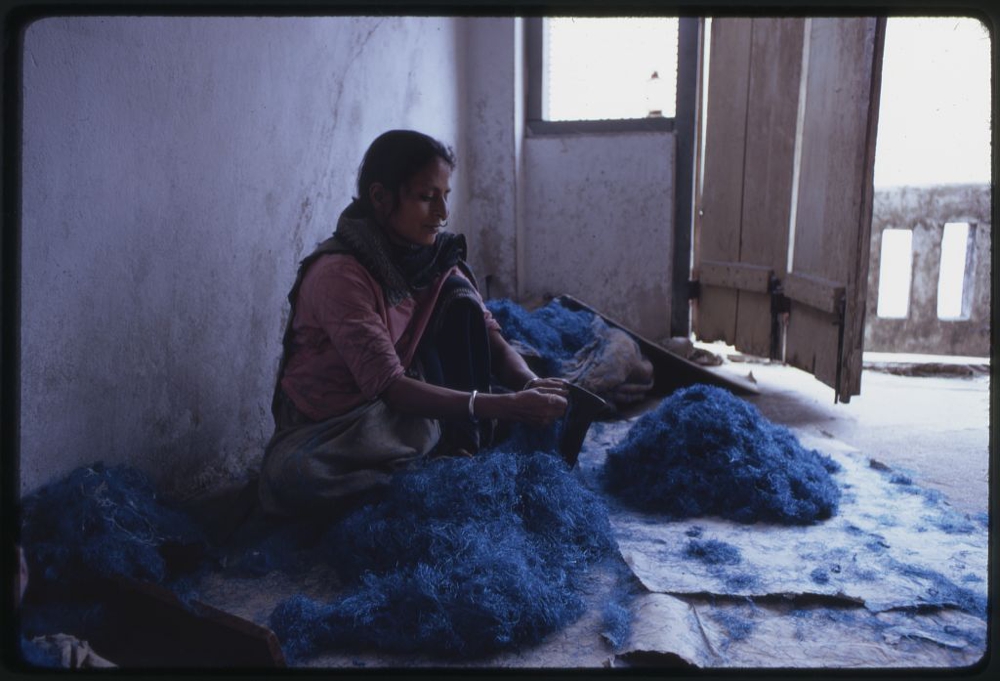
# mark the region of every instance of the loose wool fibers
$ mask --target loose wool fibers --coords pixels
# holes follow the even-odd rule
[[[54,648],[44,647],[32,640],[27,639],[22,636],[19,640],[19,645],[22,658],[25,664],[31,667],[52,668],[57,668],[62,667],[62,662],[61,657]]]
[[[599,497],[579,484],[558,458],[545,454],[518,455],[494,450],[471,458],[442,459],[396,475],[384,500],[362,508],[335,524],[323,540],[327,558],[347,585],[343,595],[332,603],[319,603],[300,595],[284,601],[273,611],[269,621],[290,660],[296,660],[332,647],[449,655],[466,659],[537,641],[579,617],[587,606],[581,584],[590,567],[611,554],[613,541],[606,508]]]
[[[595,315],[586,310],[572,311],[555,301],[551,301],[546,305],[531,312],[508,299],[496,299],[486,302],[487,307],[501,327],[505,338],[533,349],[541,356],[546,375],[553,376],[561,374],[562,364],[570,360],[576,352],[595,339],[592,327]]]
[[[63,632],[89,637],[109,626],[109,613],[100,600],[105,582],[120,577],[161,584],[170,589],[185,603],[195,596],[191,574],[205,567],[208,547],[201,531],[187,515],[159,503],[150,480],[139,470],[126,466],[110,467],[97,463],[82,468],[22,499],[22,543],[29,571],[29,587],[22,610],[22,631],[33,636]]]
[[[178,576],[172,556],[195,556],[190,567],[202,557],[207,544],[201,531],[187,515],[166,506],[157,500],[153,485],[141,471],[127,466],[107,467],[101,462],[82,468],[24,498],[22,506],[22,540],[32,580],[45,584],[48,589],[69,594],[95,580],[122,576],[139,580],[163,583]],[[192,551],[183,551],[184,547],[193,547]]]
[[[836,512],[841,491],[830,475],[840,468],[830,457],[804,448],[787,428],[771,423],[752,405],[721,388],[700,384],[678,390],[637,420],[620,443],[609,450],[603,472],[606,489],[628,505],[646,511],[657,512],[674,519],[713,515],[745,523],[768,522],[806,525],[828,518]]]

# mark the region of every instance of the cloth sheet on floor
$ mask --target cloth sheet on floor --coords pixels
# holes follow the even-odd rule
[[[905,472],[891,470],[841,442],[796,430],[801,445],[821,451],[841,467],[833,476],[842,492],[836,515],[812,525],[737,522],[713,516],[670,520],[610,500],[610,517],[622,558],[647,590],[632,603],[632,635],[616,656],[623,661],[638,656],[650,664],[649,653],[703,667],[963,667],[979,662],[986,650],[988,521],[985,513],[971,517],[954,511],[940,495],[922,488]],[[595,424],[580,457],[581,473],[598,486],[607,452],[621,442],[632,423]]]
[[[710,667],[959,667],[976,663],[985,652],[987,525],[985,516],[968,517],[954,512],[944,499],[921,488],[905,471],[893,471],[836,441],[793,432],[806,450],[815,449],[837,465],[826,469],[840,492],[832,515],[804,524],[735,520],[716,515],[685,517],[637,509],[606,490],[605,461],[625,441],[640,418],[596,423],[590,429],[575,470],[557,475],[544,466],[536,472],[569,490],[575,485],[592,503],[564,527],[580,527],[580,518],[597,519],[614,543],[609,556],[598,549],[574,568],[572,561],[554,567],[576,573],[568,583],[577,599],[571,616],[510,638],[510,644],[457,655],[450,648],[388,649],[375,640],[354,641],[356,645],[303,647],[293,664],[312,667],[598,667],[652,664]],[[270,563],[258,570],[202,570],[191,587],[199,600],[261,624],[269,624],[285,602],[309,600],[321,609],[351,594],[359,568],[348,569],[304,551],[304,562]],[[170,575],[155,559],[123,563],[154,575]],[[166,532],[140,533],[144,520],[129,528],[128,537],[154,541],[171,535]],[[544,513],[549,495],[536,496],[536,512]],[[441,537],[445,547],[462,537],[461,532]],[[500,457],[493,462],[499,475],[510,462]],[[509,501],[520,495],[515,472]],[[473,500],[485,490],[465,489]],[[459,463],[465,466],[487,463],[487,459]],[[311,622],[322,632],[326,620]],[[558,512],[548,520],[563,522]],[[475,555],[476,546],[462,548]]]

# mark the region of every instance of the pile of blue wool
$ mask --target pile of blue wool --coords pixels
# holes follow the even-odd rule
[[[30,572],[30,581],[45,586],[48,593],[70,595],[82,593],[94,581],[121,576],[161,584],[181,576],[168,559],[173,555],[183,555],[192,568],[203,557],[207,545],[201,531],[188,516],[161,503],[149,478],[139,470],[128,466],[106,467],[102,462],[78,470],[22,499],[22,542]]]
[[[596,315],[586,310],[572,311],[554,300],[531,312],[508,299],[492,299],[485,304],[500,326],[505,338],[535,350],[542,358],[546,375],[553,376],[561,374],[561,364],[572,358],[574,354],[596,338],[591,327]]]
[[[606,489],[632,507],[665,515],[673,519],[712,515],[747,523],[762,521],[789,524],[810,524],[830,517],[836,512],[841,491],[830,475],[841,468],[827,456],[804,448],[787,428],[771,423],[752,405],[721,388],[699,384],[678,390],[637,420],[620,443],[609,450],[603,472]]]
[[[579,484],[558,458],[545,454],[518,455],[494,450],[472,458],[441,459],[396,475],[384,500],[360,509],[333,526],[323,540],[326,556],[347,586],[342,596],[331,603],[320,603],[299,595],[285,601],[273,611],[268,623],[282,642],[286,655],[293,661],[333,647],[450,655],[467,659],[536,641],[578,618],[587,607],[583,585],[590,568],[610,554],[614,544],[606,508],[599,497]]]
[[[24,663],[30,667],[49,668],[57,668],[62,667],[61,657],[54,648],[48,647],[44,647],[32,640],[27,639],[22,636],[19,641],[20,651]]]

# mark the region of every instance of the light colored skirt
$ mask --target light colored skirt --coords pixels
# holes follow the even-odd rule
[[[393,473],[426,456],[439,440],[441,431],[437,420],[405,415],[393,411],[379,398],[339,416],[320,422],[295,425],[278,430],[267,445],[261,469],[259,497],[265,513],[288,516],[327,511],[340,512],[357,500],[386,487]]]

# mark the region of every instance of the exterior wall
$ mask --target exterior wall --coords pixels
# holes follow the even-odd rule
[[[874,200],[864,349],[869,351],[955,355],[985,357],[990,355],[991,226],[990,221],[991,194],[989,185],[942,185],[922,188],[906,187],[876,191]],[[966,222],[976,226],[970,272],[966,278],[972,284],[970,314],[967,320],[940,320],[937,315],[937,292],[941,258],[941,245],[944,225],[950,222]],[[913,256],[909,313],[906,318],[898,319],[877,317],[882,231],[889,228],[911,229]]]
[[[672,133],[612,133],[589,135],[528,137],[525,141],[525,198],[524,251],[525,293],[528,298],[569,293],[651,339],[670,336],[670,301],[674,219],[674,171],[675,139]]]
[[[290,288],[298,260],[333,231],[337,215],[349,200],[363,151],[376,135],[389,128],[412,127],[442,138],[463,153],[459,122],[464,103],[462,18],[295,18],[71,17],[43,19],[28,26],[24,40],[23,179],[22,203],[20,487],[23,493],[95,460],[136,465],[166,484],[198,485],[199,481],[257,464],[272,427],[269,407]],[[453,224],[464,223],[461,183],[452,204]]]

